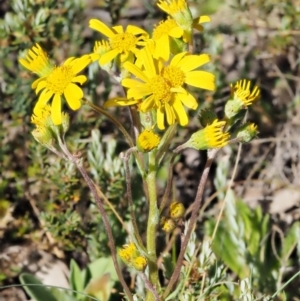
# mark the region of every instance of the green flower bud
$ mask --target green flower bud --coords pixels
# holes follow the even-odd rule
[[[245,143],[249,142],[254,139],[257,135],[258,134],[257,127],[258,126],[253,123],[249,123],[245,124],[238,130],[237,137],[238,138],[240,139],[240,142],[244,142]]]

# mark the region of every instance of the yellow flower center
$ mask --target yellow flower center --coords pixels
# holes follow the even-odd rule
[[[119,53],[125,53],[133,49],[136,45],[138,41],[138,38],[132,34],[128,33],[119,33],[121,34],[116,34],[110,41],[110,45],[112,49],[117,49]]]
[[[172,87],[179,87],[183,85],[185,81],[185,75],[183,71],[179,68],[174,66],[169,65],[169,66],[164,67],[161,72],[161,74],[168,82],[171,86]]]
[[[172,88],[171,87],[166,80],[166,79],[161,76],[158,75],[151,79],[150,78],[149,84],[150,88],[151,88],[155,103],[159,107],[163,104],[170,101],[171,99],[172,94],[170,90]]]
[[[164,35],[168,35],[172,28],[178,27],[178,26],[174,19],[167,19],[166,21],[162,21],[154,28],[152,36],[153,38],[153,40],[157,40]]]
[[[71,82],[75,75],[72,69],[72,67],[67,65],[68,66],[62,66],[56,67],[48,77],[47,76],[46,83],[46,88],[55,94],[57,94],[62,95],[66,88]]]

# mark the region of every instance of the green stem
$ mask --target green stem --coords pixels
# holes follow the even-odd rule
[[[158,292],[160,287],[159,281],[157,264],[156,247],[156,232],[159,221],[159,212],[157,204],[156,174],[157,170],[156,162],[155,157],[155,152],[149,152],[149,172],[146,177],[146,181],[148,189],[149,207],[149,211],[147,227],[147,249],[148,257],[149,277],[150,281],[155,288]],[[146,297],[146,301],[150,301],[155,300],[155,296],[149,290]]]

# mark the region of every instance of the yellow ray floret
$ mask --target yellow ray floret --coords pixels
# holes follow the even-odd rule
[[[125,31],[122,26],[114,26],[110,28],[105,24],[99,20],[95,19],[91,19],[89,23],[90,28],[98,31],[104,35],[109,39],[110,50],[101,56],[99,60],[99,65],[104,65],[111,61],[119,55],[121,56],[121,62],[125,62],[130,54],[133,53],[135,54],[138,50],[138,46],[143,46],[148,36],[147,32],[140,28],[132,25],[128,25]]]

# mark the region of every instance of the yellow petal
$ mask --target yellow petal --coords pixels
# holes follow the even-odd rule
[[[135,88],[132,88],[128,90],[127,95],[128,98],[141,99],[146,96],[152,93],[152,91],[149,87],[148,85],[141,85]]]
[[[175,115],[173,111],[171,106],[167,103],[165,105],[165,109],[167,121],[168,124],[170,125],[174,124],[175,120]]]
[[[162,107],[160,107],[157,111],[157,122],[158,128],[162,130],[165,129],[164,122],[164,112]]]
[[[45,78],[43,77],[41,78],[40,78],[34,81],[31,86],[32,89],[36,89],[38,85],[40,82],[45,80]]]
[[[143,62],[143,65],[145,69],[147,74],[149,77],[153,77],[157,75],[156,68],[154,64],[153,57],[151,53],[150,47],[146,47],[140,52],[140,56]]]
[[[139,101],[132,98],[128,99],[129,98],[123,98],[118,97],[110,99],[109,100],[105,102],[103,107],[106,108],[114,106],[129,106],[138,103]]]
[[[55,94],[52,102],[51,113],[51,118],[55,126],[56,125],[60,125],[62,122],[61,102],[61,98],[59,94]]]
[[[81,88],[80,88],[76,85],[72,83],[65,88],[64,95],[68,104],[72,110],[78,110],[81,106],[81,100],[83,96],[83,92]]]
[[[172,59],[170,63],[170,65],[175,66],[177,66],[186,54],[188,52],[182,52],[177,54],[176,54]]]
[[[169,59],[170,51],[170,43],[168,35],[164,35],[157,40],[156,40],[154,56],[156,59],[161,58],[166,61]]]
[[[35,112],[35,110],[39,110],[45,107],[45,106],[49,100],[53,95],[53,92],[52,92],[48,90],[44,89],[41,93],[37,102],[34,109],[34,114]]]
[[[123,66],[125,66],[123,67],[138,78],[144,81],[145,82],[149,81],[145,74],[136,66],[133,64],[129,62],[125,62]]]
[[[128,25],[126,29],[126,33],[130,33],[134,35],[141,35],[139,34],[143,35],[148,36],[148,33],[144,30],[139,27],[132,25]]]
[[[198,103],[194,96],[193,95],[189,93],[185,94],[181,93],[177,93],[179,94],[176,94],[176,100],[179,100],[187,107],[194,110],[197,109],[198,105]]]
[[[214,89],[215,91],[215,77],[213,74],[206,71],[192,71],[188,73],[187,72],[185,83],[189,85],[204,89],[213,91]]]
[[[37,95],[42,89],[44,89],[45,88],[47,83],[46,82],[44,79],[43,81],[39,81],[35,91]]]
[[[210,22],[211,20],[211,18],[209,16],[205,15],[204,16],[200,16],[198,22],[199,23],[201,24],[202,23]]]
[[[104,23],[96,19],[91,19],[89,23],[89,27],[96,30],[100,32],[109,38],[111,38],[115,36],[115,33]]]
[[[80,75],[75,77],[72,79],[73,84],[74,83],[80,83],[82,85],[85,81],[86,83],[87,77],[83,75]]]
[[[169,36],[176,38],[180,38],[183,34],[183,29],[180,27],[176,27],[172,28],[169,32]]]
[[[188,124],[188,119],[187,114],[181,102],[177,99],[176,98],[173,104],[173,106],[176,116],[176,118],[181,126],[184,126]]]
[[[122,86],[126,87],[127,88],[134,88],[138,85],[143,84],[143,83],[137,80],[129,78],[126,78],[121,81]]]
[[[89,65],[92,61],[90,55],[85,55],[73,61],[72,68],[73,72],[76,74],[80,72]]]
[[[113,60],[119,53],[120,52],[116,49],[112,49],[114,50],[109,51],[101,56],[100,60],[99,58],[100,65],[104,65]]]
[[[69,58],[65,61],[64,61],[63,65],[66,65],[64,66],[69,65],[75,60],[75,57],[71,57]]]
[[[116,33],[117,34],[122,34],[124,32],[123,27],[124,26],[118,25],[114,26],[112,28]]]
[[[143,100],[142,105],[141,103],[140,110],[143,112],[147,112],[153,108],[154,104],[154,102],[153,95],[150,95],[150,96]]]
[[[210,59],[209,55],[205,54],[200,54],[202,55],[188,55],[183,58],[177,65],[183,72],[188,72],[192,70],[196,69],[201,66],[209,62],[210,60]]]

